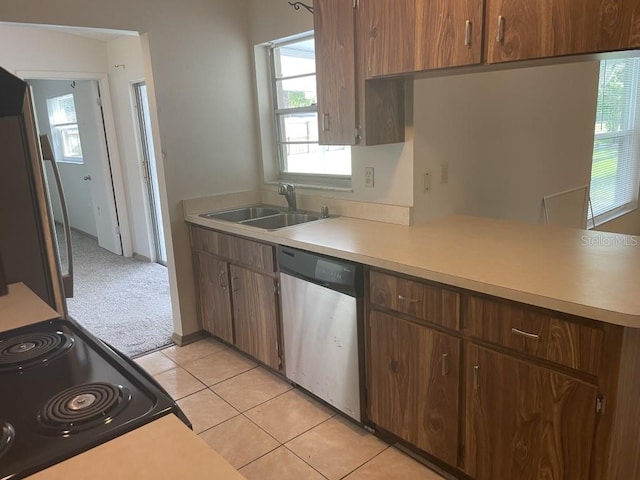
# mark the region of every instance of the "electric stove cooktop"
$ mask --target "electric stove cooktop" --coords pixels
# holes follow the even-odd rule
[[[176,414],[186,425],[191,426],[187,418],[171,398],[158,383],[134,362],[96,338],[72,320],[62,318],[0,333],[0,480],[20,479],[123,434],[167,414]]]

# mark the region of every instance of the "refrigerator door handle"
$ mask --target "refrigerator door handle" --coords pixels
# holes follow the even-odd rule
[[[40,137],[41,148],[43,155],[43,160],[50,162],[53,170],[60,201],[62,211],[67,255],[68,272],[62,275],[62,279],[64,290],[65,298],[73,298],[74,282],[74,276],[71,235],[68,211],[61,178],[57,163],[54,156],[48,136],[43,133]]]

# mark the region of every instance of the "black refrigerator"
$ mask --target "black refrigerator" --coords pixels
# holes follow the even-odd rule
[[[68,297],[72,295],[72,275],[62,275],[56,234],[42,152],[44,146],[45,154],[51,150],[48,140],[42,143],[38,133],[28,84],[0,67],[0,258],[7,284],[22,282],[63,316],[66,312],[65,290]],[[62,190],[53,154],[45,155],[51,163],[55,179],[54,186]],[[65,243],[70,246],[68,235],[68,221],[66,214],[62,226],[66,233]],[[67,251],[69,262],[72,256]]]

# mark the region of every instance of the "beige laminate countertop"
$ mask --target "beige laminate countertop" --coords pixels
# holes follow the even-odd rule
[[[273,243],[296,247],[339,257],[437,282],[618,325],[640,328],[640,238],[609,233],[521,223],[469,216],[453,215],[414,226],[403,226],[346,217],[336,217],[274,231],[267,231],[242,225],[202,218],[194,213],[184,217],[190,223]]]
[[[148,480],[171,479],[208,480],[212,479],[229,480],[245,480],[242,476],[218,454],[190,430],[174,415],[168,415],[155,421],[33,475],[27,478],[35,480],[81,479],[104,480]]]
[[[9,284],[9,294],[0,297],[0,332],[59,317],[59,314],[22,283]]]
[[[108,480],[119,479],[132,480],[173,479],[208,480],[213,478],[223,480],[241,480],[245,479],[235,469],[190,430],[175,416],[170,414],[144,426],[39,472],[27,478],[37,480],[80,479]],[[56,318],[60,315],[22,283],[9,285],[9,295],[0,296],[0,332]]]

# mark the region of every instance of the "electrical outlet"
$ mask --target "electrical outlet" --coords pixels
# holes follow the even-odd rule
[[[372,167],[365,167],[365,187],[369,188],[373,188],[374,186],[374,168]]]
[[[431,171],[429,170],[424,173],[423,183],[424,191],[425,192],[429,192],[431,189]]]
[[[448,162],[446,162],[441,164],[440,179],[440,183],[442,184],[446,184],[448,183],[449,175],[449,166]]]

